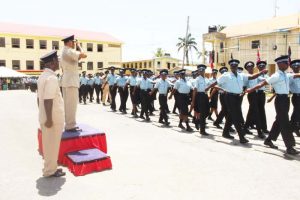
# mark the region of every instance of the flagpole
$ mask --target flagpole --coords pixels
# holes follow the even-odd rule
[[[189,24],[189,17],[188,15],[187,22],[187,26],[186,31],[185,42],[183,56],[182,69],[184,68],[185,58],[186,53],[187,49],[186,47],[187,43],[186,45],[187,41],[188,34]]]

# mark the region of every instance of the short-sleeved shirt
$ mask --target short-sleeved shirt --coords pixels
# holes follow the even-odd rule
[[[131,86],[136,86],[137,84],[137,79],[138,81],[137,77],[131,76],[127,79],[127,83]]]
[[[294,75],[296,74],[292,73],[288,75],[289,79],[289,82],[290,92],[294,94],[300,94],[300,78],[294,78]]]
[[[123,76],[123,77],[120,76],[116,78],[116,82],[114,83],[116,83],[118,87],[124,87],[125,86],[127,81],[127,77]]]
[[[80,52],[66,46],[63,47],[60,62],[60,64],[62,68],[63,72],[62,85],[62,87],[79,87],[78,64]]]
[[[270,77],[266,74],[262,74],[257,78],[257,82],[258,84],[264,81],[268,78]],[[266,86],[264,86],[258,89],[259,90],[265,91],[266,90]]]
[[[198,78],[193,78],[189,79],[190,82],[193,88],[194,86],[195,88],[196,79]]]
[[[40,76],[37,83],[38,87],[38,91],[37,94],[39,102],[39,120],[40,124],[44,124],[46,122],[47,118],[45,109],[44,104],[44,100],[48,100],[53,99],[52,116],[53,123],[56,124],[63,125],[65,121],[64,104],[56,75],[51,69],[46,68],[42,74]]]
[[[116,80],[116,78],[117,78],[115,74],[108,74],[107,79],[107,83],[108,81],[109,86],[113,86],[115,84]]]
[[[192,86],[190,82],[182,79],[180,79],[176,81],[174,86],[174,90],[175,88],[179,93],[183,94],[187,94],[191,92],[190,91],[192,88]]]
[[[94,79],[92,78],[88,78],[87,84],[91,86],[93,86],[94,82]]]
[[[163,94],[166,95],[168,91],[168,88],[170,88],[170,84],[168,80],[164,80],[160,79],[155,85],[154,88],[158,89],[159,94]]]
[[[141,90],[146,90],[150,89],[149,86],[152,85],[152,81],[150,79],[146,78],[147,79],[142,78],[138,80],[137,85],[139,86]]]
[[[193,86],[194,90],[196,87],[197,91],[198,92],[205,92],[205,89],[210,85],[210,81],[208,79],[201,76],[198,76],[196,79],[196,80]]]
[[[258,79],[256,78],[257,79],[248,80],[246,86],[247,88],[251,88],[257,85],[258,83]]]
[[[229,73],[225,73],[218,78],[217,81],[218,85],[222,88],[227,92],[236,94],[240,94],[243,93],[243,88],[246,84],[248,80],[248,75],[247,75],[243,73],[237,73],[237,76],[235,76],[235,74],[231,72],[227,72]]]
[[[267,83],[271,85],[274,89],[276,94],[289,94],[289,89],[290,91],[289,84],[289,78],[287,74],[286,73],[279,70],[278,70],[270,77],[266,79]]]
[[[103,82],[101,77],[97,76],[94,78],[94,83],[97,85],[101,85],[102,83]]]
[[[88,80],[87,77],[82,77],[84,76],[80,77],[80,85],[87,85]]]

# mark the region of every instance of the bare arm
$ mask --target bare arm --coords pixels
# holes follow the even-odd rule
[[[174,88],[173,89],[169,97],[169,99],[172,99],[172,97],[177,90]]]
[[[266,85],[268,85],[267,81],[264,81],[259,84],[253,87],[246,90],[245,93],[251,93],[260,88]]]
[[[83,58],[86,58],[87,56],[84,52],[82,48],[78,42],[77,41],[76,46],[79,50],[80,54],[79,56],[79,60]]]
[[[265,74],[269,71],[265,69],[266,70],[262,70],[262,71],[255,74],[249,76],[248,79],[251,80],[258,78],[258,76],[263,75],[261,74]]]
[[[46,115],[46,119],[47,117],[45,124],[45,125],[47,128],[51,128],[53,124],[52,116],[53,100],[54,99],[46,99],[44,100],[44,104]]]

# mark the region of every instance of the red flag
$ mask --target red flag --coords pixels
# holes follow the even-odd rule
[[[215,68],[214,67],[214,49],[211,53],[210,51],[210,56],[209,61],[211,69]]]
[[[258,48],[257,53],[257,62],[260,62],[261,61],[260,54],[260,48]]]
[[[288,53],[289,61],[289,66],[291,62],[291,56],[292,52],[291,51],[291,47],[289,45],[288,49]]]

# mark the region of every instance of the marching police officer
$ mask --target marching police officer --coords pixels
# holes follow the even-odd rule
[[[276,141],[280,133],[281,133],[284,142],[287,149],[286,151],[288,154],[295,155],[299,153],[298,151],[294,149],[295,144],[295,140],[290,127],[289,117],[289,113],[290,101],[288,96],[289,92],[289,82],[290,78],[296,79],[295,78],[300,78],[300,74],[294,74],[290,77],[289,77],[285,71],[289,68],[289,56],[281,56],[275,59],[275,61],[277,64],[279,70],[278,70],[270,77],[256,86],[247,90],[248,93],[254,92],[257,89],[269,84],[274,88],[276,94],[275,105],[276,114],[276,118],[273,124],[269,135],[265,141],[264,144],[272,148],[277,149],[278,147],[274,145],[272,141]]]
[[[101,77],[100,78],[100,73],[96,73],[96,77],[94,79],[94,85],[96,93],[96,100],[97,104],[100,104],[100,101],[99,94],[101,97],[102,100],[102,83],[103,81]]]
[[[94,87],[94,79],[92,75],[93,74],[89,74],[87,85],[88,88],[89,100],[91,104],[93,101]]]
[[[111,106],[111,110],[114,112],[116,112],[116,104],[115,99],[117,90],[116,92],[117,87],[116,89],[115,85],[116,79],[117,78],[115,74],[115,70],[116,68],[112,66],[112,67],[108,68],[110,69],[110,73],[107,76],[107,82],[109,86],[109,92],[111,96],[110,102]]]
[[[125,71],[124,69],[120,69],[119,72],[119,77],[116,78],[116,82],[115,85],[118,89],[118,90],[120,97],[121,105],[120,103],[119,111],[123,113],[121,114],[125,114],[127,113],[126,108],[126,104],[128,97],[128,88],[126,86],[127,78],[128,77],[124,76]]]
[[[168,108],[167,99],[168,92],[171,85],[167,79],[168,71],[169,70],[161,70],[160,73],[160,79],[156,83],[153,90],[151,91],[150,96],[152,96],[157,90],[159,94],[160,113],[159,122],[159,123],[166,124],[164,125],[169,126],[170,123],[168,122],[167,109]]]
[[[82,75],[80,78],[80,82],[79,95],[79,99],[80,103],[81,103],[83,99],[84,104],[86,104],[86,100],[88,92],[87,84],[88,80],[86,76],[86,72],[84,71],[83,70]]]
[[[131,75],[127,80],[125,88],[126,86],[127,88],[129,84],[130,94],[130,96],[132,104],[132,110],[131,115],[132,115],[136,118],[138,117],[137,113],[137,109],[138,99],[139,92],[138,90],[135,94],[134,91],[134,89],[137,84],[137,71],[134,69],[130,69],[131,73]]]

